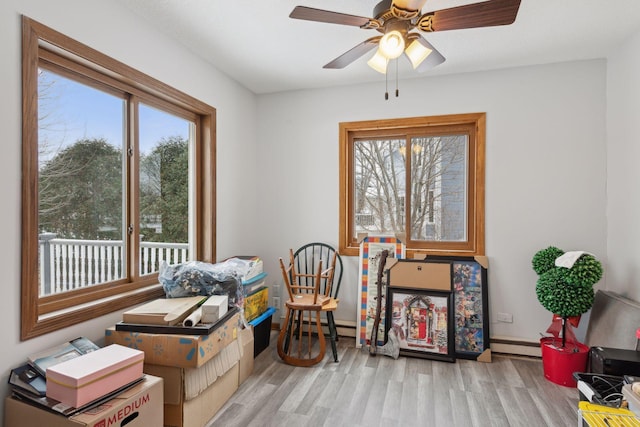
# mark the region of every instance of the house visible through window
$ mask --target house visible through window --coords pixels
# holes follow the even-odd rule
[[[215,142],[215,109],[29,19],[23,18],[23,112],[23,177],[22,339],[26,339],[147,300],[164,294],[156,276],[162,262],[175,263],[194,259],[215,260],[215,190],[214,186]]]
[[[401,237],[410,252],[467,255],[479,255],[484,253],[484,114],[459,115],[363,122],[341,123],[340,130],[341,183],[340,188],[340,248],[346,254],[357,254],[359,235],[395,235]]]

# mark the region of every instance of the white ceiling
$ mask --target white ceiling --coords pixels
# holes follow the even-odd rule
[[[126,7],[147,19],[161,31],[176,39],[256,94],[377,81],[384,81],[385,77],[367,66],[366,61],[373,53],[367,54],[342,70],[322,69],[323,65],[368,38],[378,34],[373,30],[365,30],[355,27],[290,19],[289,14],[296,5],[301,5],[371,18],[377,0],[118,0]],[[400,79],[584,59],[603,58],[622,41],[640,30],[640,0],[523,0],[515,23],[508,26],[450,31],[424,34],[427,39],[446,58],[446,62],[424,73],[416,73],[404,57],[398,59]],[[479,2],[473,0],[427,0],[423,12]]]

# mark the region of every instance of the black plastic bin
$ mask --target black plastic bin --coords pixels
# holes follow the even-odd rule
[[[572,375],[578,383],[577,386],[581,401],[588,401],[595,404],[612,407],[620,407],[623,400],[622,387],[626,383],[624,377],[597,373],[581,373],[577,372]]]
[[[258,356],[262,351],[269,347],[272,321],[272,317],[276,310],[274,307],[268,307],[266,311],[255,319],[248,323],[253,326],[254,338],[254,358]]]

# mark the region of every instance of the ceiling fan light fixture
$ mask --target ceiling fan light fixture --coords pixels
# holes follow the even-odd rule
[[[379,51],[388,59],[394,59],[399,57],[403,53],[405,46],[405,42],[402,33],[396,30],[393,30],[386,33],[381,39],[379,43]]]
[[[409,59],[414,69],[416,69],[433,51],[433,50],[421,43],[419,39],[414,39],[409,45],[405,51],[405,53]]]
[[[380,52],[379,48],[374,55],[367,63],[371,68],[383,74],[386,74],[388,59]]]

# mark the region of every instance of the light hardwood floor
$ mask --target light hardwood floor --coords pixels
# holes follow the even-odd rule
[[[270,346],[256,358],[253,373],[206,427],[257,426],[327,426],[331,427],[348,426],[396,426],[400,427],[423,426],[451,427],[490,426],[548,426],[561,427],[578,425],[577,404],[579,397],[577,389],[555,385],[544,378],[540,359],[503,356],[494,354],[491,363],[461,360],[452,363],[405,357],[395,360],[386,356],[370,356],[365,348],[357,349],[353,338],[341,337],[339,341],[339,363],[334,363],[329,348],[323,362],[311,368],[292,367],[283,363],[275,352],[276,332],[271,335]]]

